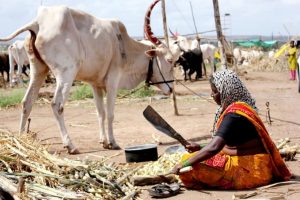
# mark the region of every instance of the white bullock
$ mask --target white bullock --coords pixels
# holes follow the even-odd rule
[[[175,36],[171,38],[169,38],[169,47],[170,51],[176,60],[177,61],[181,55],[185,52],[190,50],[190,42],[192,42],[185,37],[181,36]]]
[[[273,58],[275,54],[275,50],[270,50],[268,53],[268,57],[271,58]]]
[[[242,64],[242,57],[240,48],[234,48],[233,51],[233,55],[236,63],[238,64]]]
[[[260,50],[261,51],[255,50],[243,50],[237,47],[238,48],[234,48],[233,53],[235,59],[238,64],[248,64],[254,61],[255,60],[261,59],[264,55],[264,52]]]
[[[51,70],[56,78],[56,89],[54,97],[52,101],[52,109],[59,126],[63,144],[67,148],[69,153],[78,153],[78,151],[72,142],[67,131],[64,120],[64,105],[67,100],[72,84],[75,79],[84,81],[88,83],[92,86],[100,127],[100,142],[103,142],[103,147],[110,149],[118,149],[120,148],[116,142],[113,133],[114,108],[117,89],[121,88],[132,89],[147,78],[148,81],[155,83],[165,94],[170,94],[173,87],[173,68],[166,47],[160,45],[155,48],[151,45],[147,45],[130,38],[123,23],[117,20],[98,19],[84,12],[63,6],[55,7],[40,7],[36,19],[32,22],[19,29],[8,37],[0,40],[1,41],[8,41],[24,31],[30,31],[31,34],[25,39],[25,47],[29,56],[31,68],[30,73],[31,77],[29,86],[23,100],[23,110],[21,117],[20,132],[24,131],[27,119],[32,109],[32,105],[37,96],[39,90],[49,70]],[[106,92],[107,98],[107,106],[105,112],[104,101],[104,96]],[[146,30],[152,34],[149,24],[145,21]],[[108,136],[106,134],[105,123],[107,116]],[[151,59],[153,65],[149,65]],[[150,8],[147,12],[151,13]],[[154,42],[153,38],[149,39]]]
[[[17,77],[17,83],[20,84],[22,83],[22,79],[21,75],[22,73],[22,69],[24,65],[28,65],[29,63],[28,55],[27,54],[24,47],[24,41],[18,40],[16,41],[8,47],[9,59],[10,70],[9,74],[10,78],[10,85],[12,86],[13,77],[14,71],[14,66],[16,65],[18,66]]]

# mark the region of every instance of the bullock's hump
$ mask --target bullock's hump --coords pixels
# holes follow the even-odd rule
[[[127,31],[125,26],[122,22],[118,21],[115,22],[118,24],[118,25],[120,33],[124,34],[125,32],[127,35]]]
[[[55,35],[57,31],[61,30],[61,27],[65,26],[63,25],[67,23],[68,23],[70,14],[69,8],[65,6],[52,6],[48,7],[40,7],[38,11],[37,20],[37,21],[39,25],[40,31],[45,31],[43,32],[48,34],[46,35]]]

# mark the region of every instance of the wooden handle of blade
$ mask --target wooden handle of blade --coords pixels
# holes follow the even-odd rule
[[[179,142],[185,147],[187,147],[185,146],[191,144],[178,133],[177,132],[174,134],[174,138],[175,136]]]

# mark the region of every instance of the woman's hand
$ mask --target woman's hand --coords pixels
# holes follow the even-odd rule
[[[194,153],[192,152],[199,151],[201,149],[199,144],[192,142],[188,144],[185,146],[185,149],[190,153]]]
[[[180,169],[184,168],[183,167],[181,163],[179,163],[175,165],[171,171],[172,174],[177,174],[178,176]]]

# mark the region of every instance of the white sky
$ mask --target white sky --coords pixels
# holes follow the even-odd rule
[[[98,18],[116,18],[122,21],[125,25],[130,36],[143,36],[143,28],[144,16],[148,6],[155,0],[0,0],[0,37],[6,36],[18,28],[35,18],[38,7],[42,4],[46,6],[55,5],[65,5],[82,10],[91,14]],[[222,17],[221,21],[224,23],[224,13],[230,13],[230,17],[225,17],[225,26],[228,28],[225,33],[235,35],[265,35],[269,36],[273,33],[275,35],[300,35],[300,0],[219,0],[220,13]],[[191,1],[198,31],[201,32],[215,29],[212,0],[166,0],[167,23],[171,30],[177,31],[181,34],[186,34],[195,33],[190,6]],[[151,21],[152,29],[155,35],[163,35],[163,29],[161,13],[161,5],[159,2],[152,12]],[[214,35],[216,32],[209,32],[208,35]]]

